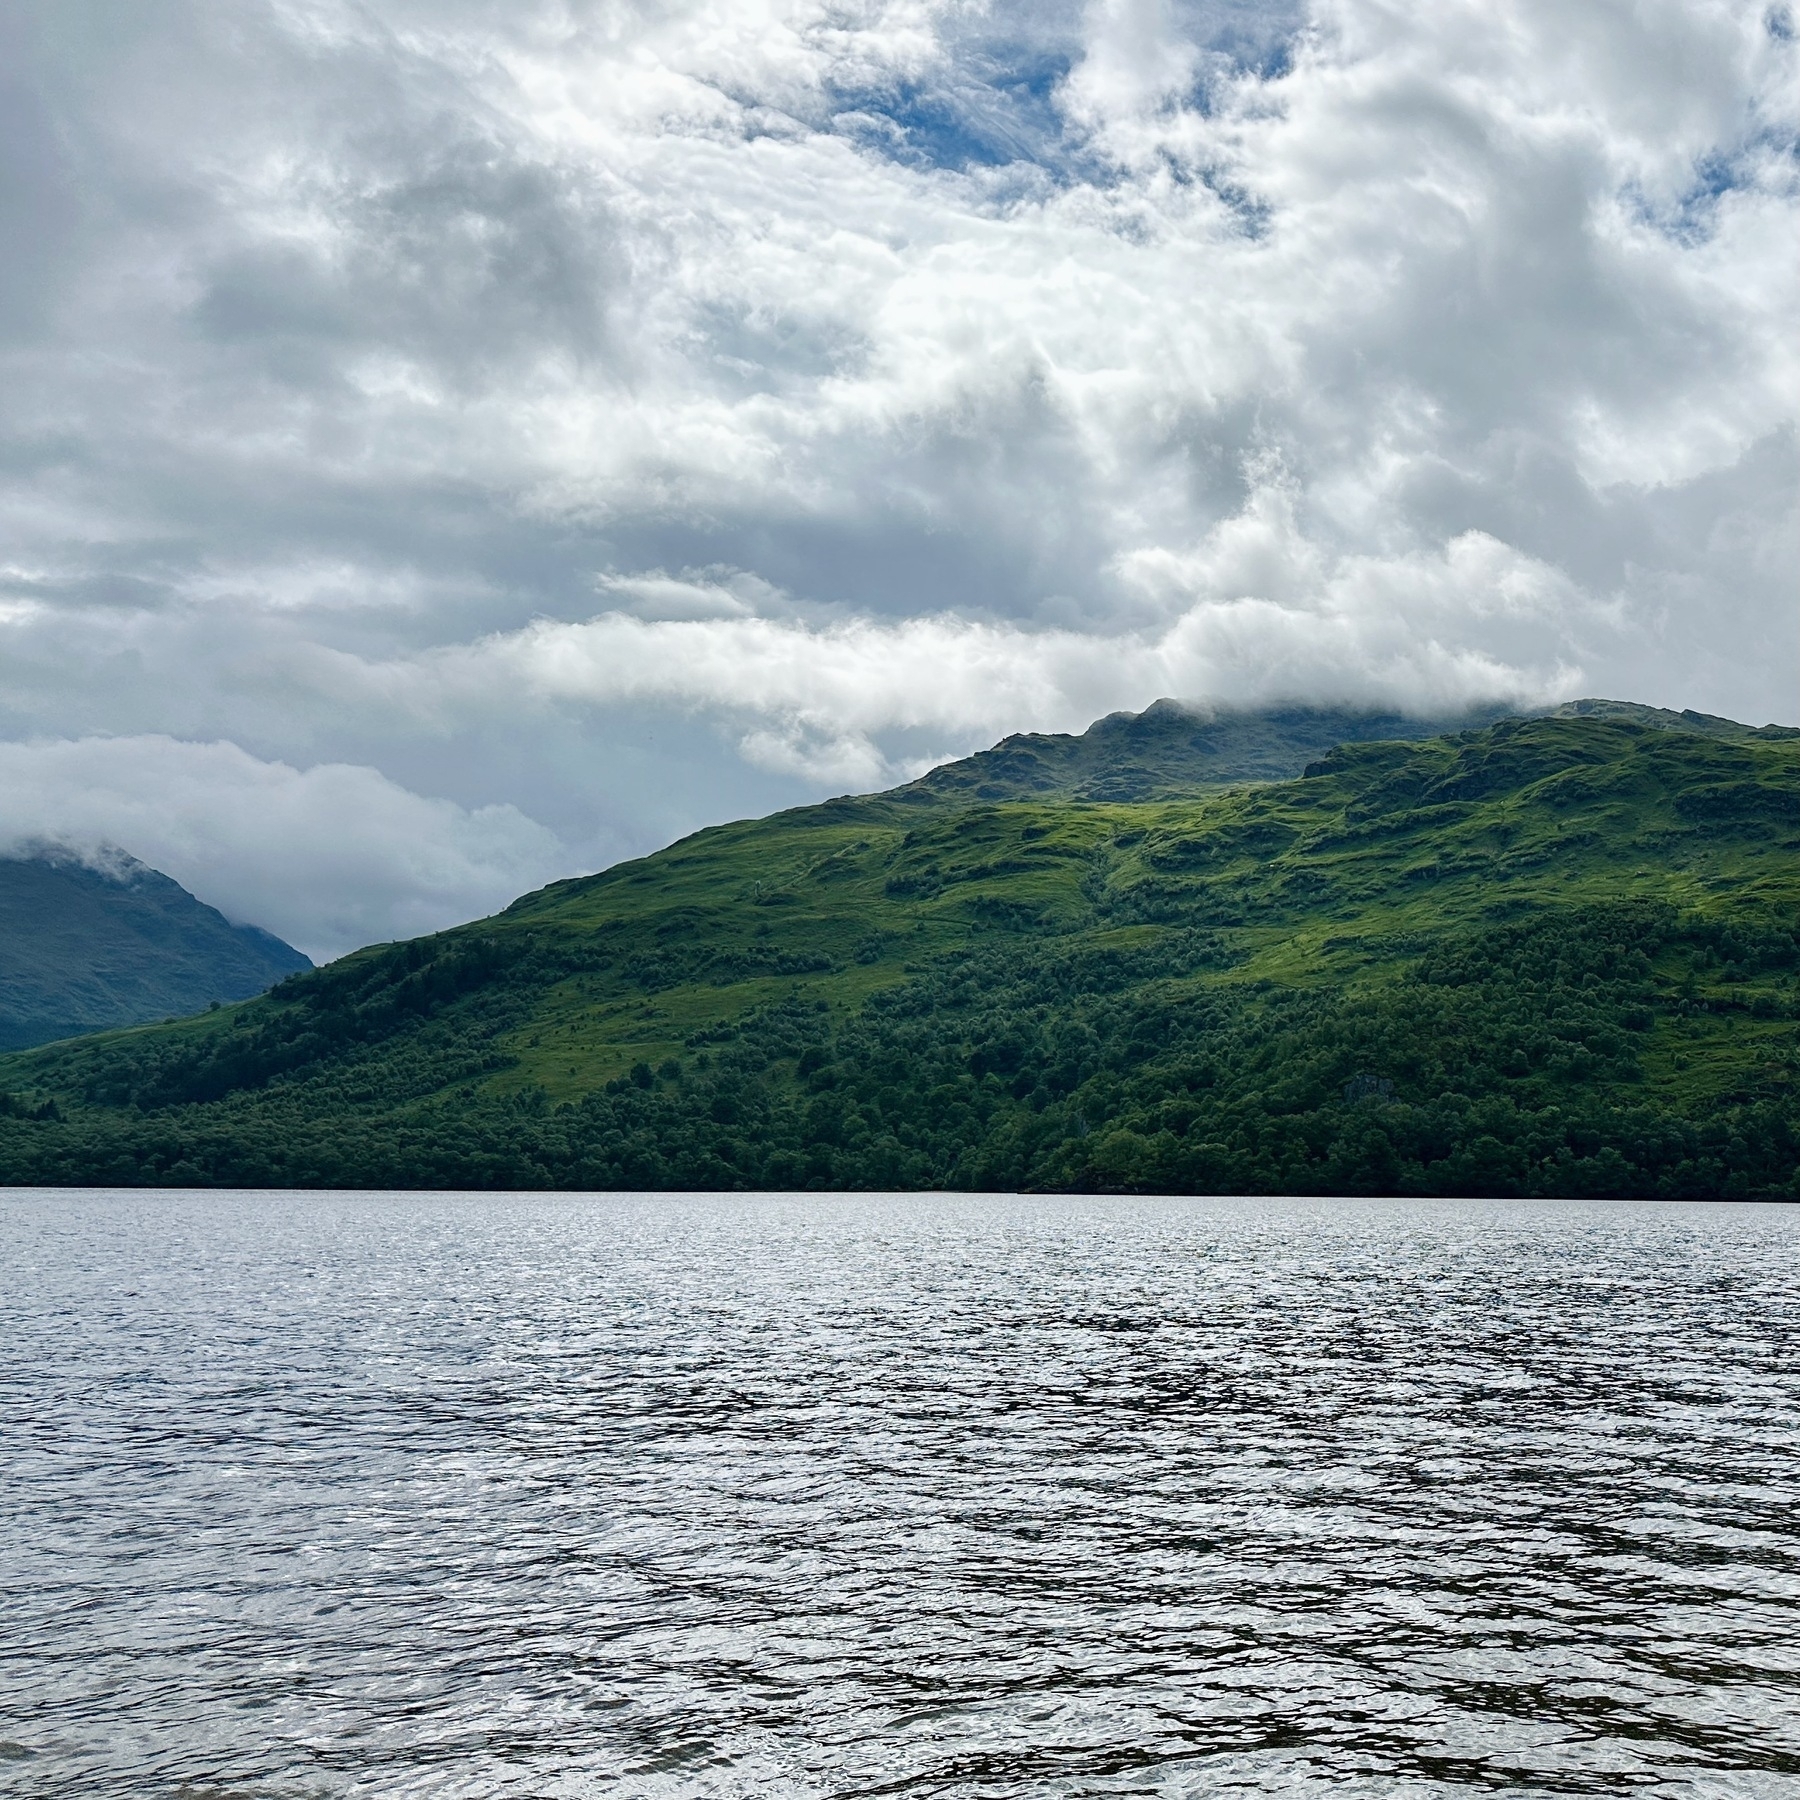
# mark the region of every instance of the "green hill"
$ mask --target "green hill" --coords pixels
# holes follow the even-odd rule
[[[70,852],[50,847],[0,860],[0,1049],[18,1048],[105,1028],[195,1012],[216,1001],[235,1001],[261,992],[286,975],[312,966],[308,958],[267,932],[233,924],[168,877],[115,850],[87,862]]]
[[[1269,1191],[1800,1196],[1800,732],[1702,727],[1592,702],[1588,712],[1499,723],[1421,742],[1351,742],[1316,756],[1297,779],[1207,789],[1192,774],[1194,719],[1159,717],[1136,733],[1107,721],[1080,740],[1020,740],[904,789],[707,830],[645,859],[529,895],[493,919],[410,943],[369,949],[219,1014],[0,1058],[0,1175],[11,1181],[591,1187],[969,1187]],[[1122,736],[1136,799],[1104,798],[1107,735]],[[1022,743],[1041,766],[1018,774],[1031,798],[994,777]]]
[[[1634,703],[1591,698],[1562,703],[1535,716],[1558,718],[1583,718],[1641,725],[1651,729],[1682,732],[1736,742],[1767,742],[1800,738],[1800,728],[1768,724],[1761,727],[1751,727],[1729,719],[1690,710],[1676,711]]]

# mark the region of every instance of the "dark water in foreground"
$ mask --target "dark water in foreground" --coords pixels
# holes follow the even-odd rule
[[[384,1796],[1800,1794],[1800,1208],[952,1199],[9,1195],[0,1204],[0,1791],[25,1795]]]

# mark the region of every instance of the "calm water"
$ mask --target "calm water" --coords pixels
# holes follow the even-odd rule
[[[916,1198],[12,1195],[0,1206],[0,1790],[23,1795],[384,1796],[1800,1794],[1800,1209]]]

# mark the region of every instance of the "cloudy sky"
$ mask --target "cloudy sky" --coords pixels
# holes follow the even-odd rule
[[[1786,722],[1800,716],[1800,27],[1787,4],[1669,0],[375,0],[0,0],[0,837],[108,838],[319,956],[483,913],[541,881],[644,851],[702,823],[892,781],[1017,729],[1068,729],[1166,694],[1233,705],[1294,697],[1435,709],[1596,693]]]

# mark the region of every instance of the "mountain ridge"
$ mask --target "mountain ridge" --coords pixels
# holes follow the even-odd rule
[[[959,794],[984,799],[1051,797],[1125,801],[1157,798],[1198,787],[1249,781],[1292,779],[1319,753],[1348,742],[1415,741],[1484,728],[1507,718],[1589,718],[1741,741],[1800,737],[1800,727],[1750,726],[1723,717],[1599,698],[1584,698],[1526,711],[1496,706],[1465,709],[1461,713],[1414,714],[1388,709],[1328,708],[1293,705],[1253,709],[1211,706],[1164,697],[1137,713],[1121,711],[1105,715],[1080,734],[1013,734],[985,750],[940,766],[896,789],[886,790],[886,798],[925,792],[936,798]],[[1164,761],[1160,771],[1138,768],[1128,759],[1160,750]]]
[[[1387,711],[1295,706],[1258,709],[1205,708],[1164,697],[1138,713],[1122,711],[1103,716],[1080,734],[1012,734],[992,747],[938,767],[881,797],[979,800],[1065,798],[1104,802],[1125,802],[1169,797],[1199,788],[1297,776],[1311,756],[1348,741],[1417,740],[1490,724],[1506,714],[1499,708],[1432,717]]]
[[[48,841],[17,844],[0,858],[0,1049],[16,1049],[98,1030],[144,1023],[254,996],[289,974],[311,968],[310,959],[259,927],[234,924],[167,876],[111,844],[82,850]]]
[[[1096,1188],[1187,1192],[1603,1193],[1701,1197],[1800,1197],[1800,733],[1726,732],[1579,714],[1508,719],[1438,738],[1340,743],[1291,780],[1202,787],[1151,800],[984,799],[972,788],[854,797],[702,831],[654,855],[525,896],[494,918],[403,944],[374,946],[221,1013],[0,1057],[0,1175],[9,1180],[384,1186]]]

